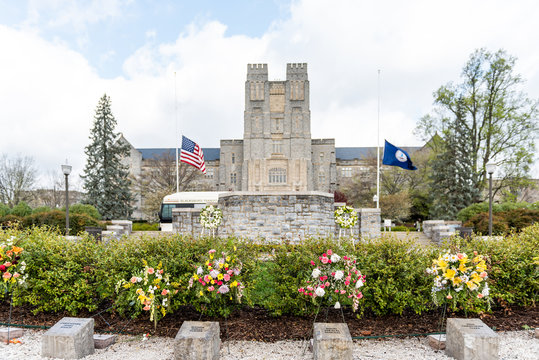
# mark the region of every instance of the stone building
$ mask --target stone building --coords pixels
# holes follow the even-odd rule
[[[257,192],[310,191],[333,193],[339,185],[358,173],[367,175],[374,170],[368,167],[367,159],[376,155],[376,147],[353,147],[335,148],[335,139],[311,139],[310,90],[307,63],[289,63],[286,69],[286,81],[268,81],[268,64],[248,64],[245,88],[244,131],[243,139],[220,140],[220,148],[203,148],[206,164],[207,173],[197,179],[194,188],[202,191],[253,191]],[[131,146],[131,156],[127,160],[134,175],[140,175],[144,170],[150,171],[153,160],[166,154],[173,160],[177,151],[172,148],[151,148],[137,149]],[[133,215],[134,219],[141,213],[137,212]],[[137,208],[142,200],[139,196]],[[405,148],[412,151],[418,148]]]

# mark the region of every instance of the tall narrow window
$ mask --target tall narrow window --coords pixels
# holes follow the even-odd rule
[[[279,140],[273,140],[272,145],[272,153],[275,154],[281,154],[282,152],[282,142]]]
[[[230,176],[230,183],[235,185],[236,183],[236,173],[231,173]]]
[[[320,170],[319,174],[318,179],[319,186],[325,185],[326,179],[325,174],[323,170]]]
[[[286,169],[280,168],[273,168],[269,170],[269,183],[276,184],[282,183],[286,183]]]
[[[235,153],[231,153],[231,163],[234,164],[235,162]]]

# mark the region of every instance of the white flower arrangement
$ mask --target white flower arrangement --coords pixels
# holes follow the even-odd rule
[[[358,218],[356,211],[351,207],[345,205],[338,208],[334,213],[335,222],[342,228],[349,229],[355,226],[357,222]]]
[[[215,229],[221,224],[222,220],[222,212],[219,208],[212,206],[214,205],[210,205],[201,210],[200,217],[200,222],[203,227],[209,229]]]

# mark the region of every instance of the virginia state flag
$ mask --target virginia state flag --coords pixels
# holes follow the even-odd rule
[[[403,150],[393,145],[386,140],[385,139],[385,144],[383,160],[383,165],[397,166],[407,170],[416,170],[417,168],[412,163],[410,156]]]

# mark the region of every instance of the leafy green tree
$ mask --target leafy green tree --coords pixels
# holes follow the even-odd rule
[[[535,147],[534,142],[538,135],[538,100],[530,100],[521,90],[523,79],[514,72],[515,58],[500,49],[495,54],[480,48],[471,55],[462,72],[462,81],[457,84],[449,83],[439,88],[434,94],[436,108],[433,113],[425,116],[420,120],[416,128],[416,133],[426,140],[437,134],[444,136],[459,111],[463,112],[461,127],[465,127],[470,158],[469,171],[475,175],[474,186],[479,191],[484,188],[487,180],[486,163],[495,162],[501,170],[497,172],[496,191],[506,187],[510,179],[514,184],[515,178],[524,179],[528,177],[533,158]],[[463,109],[458,109],[461,101]]]
[[[473,164],[473,158],[470,152],[470,139],[471,135],[465,124],[464,103],[461,98],[458,102],[454,120],[444,132],[444,143],[443,152],[439,154],[431,161],[432,169],[430,174],[431,194],[433,204],[431,208],[431,217],[439,219],[454,219],[460,210],[479,200],[479,192],[476,186],[476,174],[472,172]]]
[[[91,130],[90,138],[91,142],[85,149],[87,161],[82,178],[84,182],[83,187],[86,192],[84,202],[94,206],[105,219],[114,219],[128,218],[132,212],[132,195],[130,191],[130,184],[128,168],[121,160],[129,155],[129,146],[121,141],[118,133],[114,130],[117,124],[111,110],[110,98],[105,94],[99,101],[94,118],[93,128]]]

